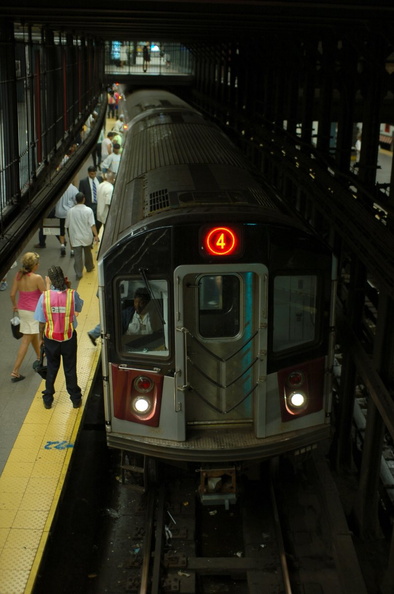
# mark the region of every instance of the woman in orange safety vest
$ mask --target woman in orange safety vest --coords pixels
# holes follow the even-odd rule
[[[83,307],[83,301],[77,292],[70,288],[70,283],[59,266],[52,266],[48,271],[48,275],[45,279],[46,283],[46,290],[41,296],[36,307],[35,316],[39,323],[41,343],[43,340],[47,364],[46,386],[42,393],[45,408],[50,409],[53,403],[55,390],[54,385],[62,358],[67,390],[74,408],[79,408],[82,401],[81,389],[78,385],[76,367],[77,348],[76,317]]]

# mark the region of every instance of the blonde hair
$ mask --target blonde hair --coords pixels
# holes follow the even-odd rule
[[[39,260],[40,256],[36,253],[32,252],[28,252],[22,256],[21,267],[18,272],[22,275],[28,274],[28,273],[32,272],[33,268],[39,263]]]

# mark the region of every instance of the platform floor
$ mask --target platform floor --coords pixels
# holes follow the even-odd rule
[[[2,381],[0,395],[0,594],[20,594],[32,592],[33,587],[61,494],[91,386],[99,360],[100,346],[94,347],[87,336],[87,331],[95,327],[99,319],[97,292],[97,268],[89,274],[84,270],[84,277],[77,283],[68,245],[66,257],[60,256],[60,245],[55,236],[47,236],[46,248],[39,250],[33,246],[39,241],[37,233],[22,252],[35,251],[40,254],[40,265],[38,272],[45,276],[50,265],[60,265],[84,301],[83,309],[78,318],[78,382],[83,392],[83,403],[81,409],[73,409],[65,385],[63,369],[59,370],[54,404],[50,410],[44,409],[41,393],[45,383],[31,367],[36,358],[34,351],[31,347],[19,371],[27,378],[19,383],[11,382],[10,376],[20,343],[12,337],[10,323],[12,308],[10,297],[11,284],[18,268],[11,270],[7,277],[8,288],[0,293],[0,318],[3,330],[0,339],[0,366]],[[87,177],[87,167],[93,163],[91,159],[81,164],[81,169],[75,181],[77,186],[81,177]],[[94,261],[97,257],[97,248],[94,248]]]

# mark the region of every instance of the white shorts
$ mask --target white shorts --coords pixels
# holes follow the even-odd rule
[[[39,334],[39,322],[34,319],[34,311],[23,310],[19,310],[20,326],[20,332],[23,334]]]

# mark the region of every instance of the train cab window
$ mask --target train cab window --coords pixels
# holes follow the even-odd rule
[[[124,355],[136,353],[144,355],[163,357],[168,356],[168,288],[167,281],[161,280],[150,281],[149,289],[139,280],[122,279],[118,284],[119,292],[120,321],[121,329],[121,349]]]
[[[273,324],[273,352],[279,352],[311,343],[317,340],[316,314],[317,302],[317,277],[313,275],[296,275],[292,276],[277,276],[274,281],[274,296],[273,305],[274,309]]]
[[[201,336],[205,338],[230,337],[236,336],[240,330],[240,281],[238,276],[232,275],[205,275],[199,278],[199,331]]]

